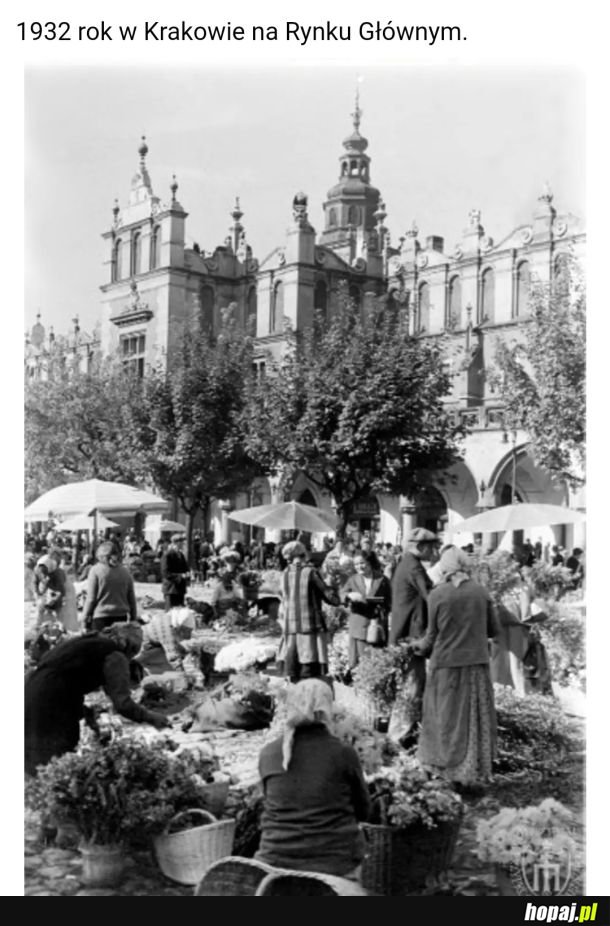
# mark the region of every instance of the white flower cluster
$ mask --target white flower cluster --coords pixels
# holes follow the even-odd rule
[[[215,671],[220,672],[241,672],[259,663],[263,663],[275,657],[277,652],[277,645],[266,643],[250,638],[229,644],[221,649],[215,657]]]

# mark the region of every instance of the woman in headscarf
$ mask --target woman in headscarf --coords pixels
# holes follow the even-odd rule
[[[265,746],[260,753],[259,769],[264,795],[260,846],[255,858],[273,866],[356,878],[363,855],[363,843],[358,821],[368,819],[371,804],[358,756],[354,749],[332,735],[332,689],[321,679],[306,679],[291,687],[288,692],[283,735]]]
[[[88,634],[61,642],[43,657],[34,671],[29,675],[25,685],[25,769],[27,774],[35,774],[38,765],[46,764],[53,758],[75,749],[79,740],[79,722],[85,715],[84,696],[102,686],[117,712],[132,721],[150,723],[159,728],[169,725],[164,715],[147,710],[134,702],[130,694],[130,662],[140,649],[142,642],[142,631],[138,623],[118,623],[100,633]]]
[[[168,666],[160,666],[161,671],[169,669],[176,671],[182,669],[186,650],[182,648],[181,642],[190,638],[196,625],[196,613],[185,606],[180,608],[176,607],[166,612],[158,612],[148,623],[143,626],[143,643],[142,650],[136,660],[143,666],[150,669],[155,663],[159,672],[158,655],[164,656]]]
[[[322,601],[336,606],[341,603],[336,592],[325,585],[317,569],[306,563],[306,549],[300,541],[292,541],[283,547],[282,554],[288,564],[282,573],[281,588],[280,621],[283,633],[277,659],[284,666],[284,673],[293,683],[303,678],[321,677],[328,672],[328,634],[322,609]]]
[[[137,620],[137,609],[133,577],[127,568],[120,563],[120,553],[113,542],[103,542],[97,550],[98,563],[91,569],[88,577],[87,596],[84,612],[85,629],[102,630],[116,622]]]
[[[426,636],[410,645],[416,653],[430,657],[423,703],[422,727],[419,740],[418,755],[420,762],[462,786],[477,786],[491,779],[492,762],[496,749],[496,719],[489,665],[489,651],[488,638],[497,636],[500,628],[489,593],[470,578],[470,558],[461,551],[453,548],[445,551],[440,561],[440,570],[443,581],[431,591],[428,600],[428,627]]]

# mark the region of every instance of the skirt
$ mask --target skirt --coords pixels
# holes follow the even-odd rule
[[[493,693],[488,664],[445,668],[441,667],[430,670],[424,694],[422,727],[418,750],[419,762],[451,780],[463,784],[474,784],[491,779],[492,761],[496,752],[496,720]]]

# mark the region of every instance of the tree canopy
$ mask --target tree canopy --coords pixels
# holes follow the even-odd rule
[[[508,427],[524,429],[529,434],[534,459],[551,473],[575,486],[584,482],[586,426],[586,289],[583,271],[573,255],[565,255],[558,272],[550,283],[534,281],[531,288],[529,306],[531,317],[522,328],[521,337],[509,344],[501,341],[496,352],[497,372],[495,378],[499,386],[505,406],[505,419]]]
[[[345,298],[325,326],[318,321],[302,335],[290,334],[291,346],[281,363],[253,387],[243,420],[246,450],[269,473],[283,469],[289,479],[301,471],[315,484],[334,495],[340,521],[338,533],[343,533],[352,502],[373,492],[413,494],[459,457],[458,442],[463,435],[462,427],[454,422],[443,401],[450,391],[451,380],[443,364],[444,343],[410,336],[405,317],[380,301],[369,311],[359,313]]]
[[[49,489],[66,482],[92,478],[138,483],[146,476],[143,461],[130,439],[131,409],[141,398],[141,383],[137,376],[126,371],[115,358],[96,359],[87,371],[81,370],[79,358],[72,351],[59,345],[49,360],[45,378],[25,381],[25,496],[26,504]]]

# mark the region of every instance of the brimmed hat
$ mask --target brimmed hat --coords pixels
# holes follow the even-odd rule
[[[184,534],[181,534],[178,533],[171,535],[171,542],[173,543],[182,542],[186,539]]]
[[[429,543],[440,543],[440,540],[436,534],[424,528],[419,527],[410,531],[406,538],[406,542],[410,544]]]

